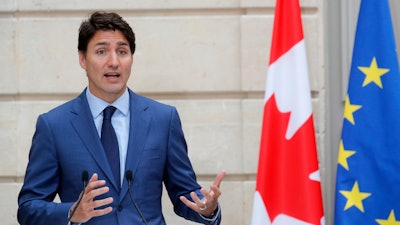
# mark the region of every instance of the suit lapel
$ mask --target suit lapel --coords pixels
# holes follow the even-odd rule
[[[119,190],[115,180],[113,178],[112,172],[107,160],[106,156],[95,126],[93,120],[87,100],[84,91],[77,99],[77,100],[72,113],[76,114],[76,117],[71,122],[75,130],[98,165],[100,169],[108,178],[116,189]]]
[[[137,167],[143,152],[151,119],[150,113],[147,112],[148,108],[148,105],[144,104],[140,97],[135,94],[129,90],[130,96],[130,131],[128,145],[128,149],[125,168],[125,171],[130,170],[133,172],[133,179],[134,179],[136,172]],[[127,193],[128,187],[126,180],[124,180],[121,192],[121,196],[120,200],[122,200],[126,193]]]

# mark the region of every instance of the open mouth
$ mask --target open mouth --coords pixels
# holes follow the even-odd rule
[[[108,78],[115,78],[120,77],[120,74],[118,73],[106,73],[104,76]]]

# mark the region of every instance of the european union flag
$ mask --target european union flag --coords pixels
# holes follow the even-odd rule
[[[342,134],[339,150],[336,182],[335,225],[400,225],[400,76],[393,29],[392,25],[388,0],[362,0],[357,25],[348,90],[348,94],[345,100]]]

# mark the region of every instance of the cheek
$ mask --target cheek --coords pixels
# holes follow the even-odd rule
[[[132,66],[132,60],[129,61],[125,63],[124,62],[124,67],[123,69],[127,74],[129,76],[131,72]]]
[[[98,75],[103,73],[103,67],[101,62],[92,62],[89,64],[87,64],[87,70],[92,72],[93,73]]]
[[[93,82],[101,82],[101,80],[103,76],[103,70],[97,67],[95,67],[92,65],[89,66],[88,65],[86,70],[88,78]]]

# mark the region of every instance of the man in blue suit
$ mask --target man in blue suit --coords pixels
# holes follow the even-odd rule
[[[187,148],[179,117],[175,108],[136,94],[127,87],[127,82],[130,75],[135,47],[135,36],[130,26],[117,13],[94,12],[88,20],[83,21],[79,30],[78,46],[80,66],[87,72],[88,86],[78,97],[39,116],[32,142],[24,183],[18,198],[18,222],[23,225],[91,224],[116,225],[138,224],[161,225],[165,224],[160,203],[164,183],[176,214],[192,221],[212,225],[221,224],[221,209],[217,199],[221,194],[219,186],[226,172],[221,171],[209,189],[202,188],[196,181],[196,177],[187,154]],[[57,194],[62,203],[52,202]],[[111,117],[106,116],[109,108]]]

